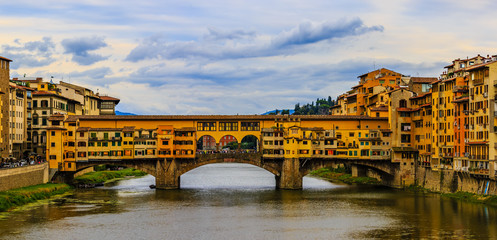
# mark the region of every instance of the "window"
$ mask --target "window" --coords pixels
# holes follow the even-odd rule
[[[71,131],[69,131],[68,134],[68,136],[73,136],[73,132]]]
[[[55,147],[55,142],[52,142],[51,145],[51,147]]]
[[[258,131],[260,130],[259,126],[259,122],[241,122],[241,130],[244,131]]]
[[[216,123],[214,122],[198,122],[197,125],[197,131],[215,131],[216,129]]]
[[[55,136],[55,131],[51,131],[51,136]]]
[[[401,134],[401,143],[410,143],[411,141],[411,135],[409,134]]]
[[[220,122],[219,125],[219,130],[222,131],[237,131],[238,129],[238,123],[236,122]]]

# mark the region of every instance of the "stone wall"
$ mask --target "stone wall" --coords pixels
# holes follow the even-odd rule
[[[416,171],[416,184],[432,191],[444,193],[454,193],[460,191],[481,194],[483,194],[485,189],[487,189],[487,194],[492,195],[497,195],[497,182],[494,180],[472,177],[469,173],[459,172],[455,172],[451,170],[441,170],[435,171],[429,168],[418,167]]]
[[[43,164],[36,165],[6,169],[0,169],[0,191],[4,191],[12,189],[34,185],[46,183],[49,181],[48,162]]]
[[[77,171],[74,175],[74,177],[77,177],[83,175],[87,173],[92,172],[94,171],[94,167],[91,167],[87,168],[78,172]]]

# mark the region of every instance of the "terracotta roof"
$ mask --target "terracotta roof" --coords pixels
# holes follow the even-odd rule
[[[457,99],[451,102],[459,103],[462,102],[469,101],[469,97],[462,97],[464,98]]]
[[[442,81],[440,80],[438,80],[431,83],[433,85],[434,84],[436,84]]]
[[[469,71],[481,68],[486,66],[490,64],[496,63],[496,61],[492,61],[490,62],[484,63],[471,66],[472,67],[467,67],[466,70]]]
[[[359,84],[357,85],[352,87],[352,89],[357,88],[363,85],[364,84]]]
[[[379,107],[373,107],[369,110],[374,111],[388,111],[388,107],[386,106],[381,106]]]
[[[414,83],[431,83],[439,79],[436,78],[434,77],[411,77],[411,81]]]
[[[108,96],[99,96],[100,99],[104,101],[112,101],[119,102],[120,100],[120,99]]]
[[[65,117],[63,116],[65,115],[59,114],[55,114],[51,115],[48,119],[50,121],[56,120],[63,121]]]
[[[12,60],[4,57],[0,56],[0,59],[3,60],[7,61],[12,62]]]
[[[410,112],[415,111],[418,109],[406,108],[397,108],[396,110],[400,112]]]
[[[66,118],[65,122],[76,122],[78,118],[78,116],[74,115],[70,115]]]
[[[392,130],[390,129],[380,129],[381,132],[392,132]]]
[[[444,67],[444,68],[448,68],[454,66],[454,63],[451,64]]]
[[[185,127],[181,128],[179,128],[173,129],[177,132],[190,132],[195,131],[197,130],[193,127]]]
[[[124,126],[123,131],[124,132],[133,132],[135,128],[134,126]]]
[[[330,107],[331,108],[337,108],[342,106],[338,104],[337,104]]]
[[[421,108],[426,107],[432,106],[431,105],[431,103],[426,103],[428,104],[424,104],[420,106]]]
[[[143,120],[147,121],[148,120],[254,120],[252,121],[261,120],[291,119],[312,120],[389,120],[385,117],[379,118],[360,115],[361,116],[343,115],[291,115],[287,116],[277,115],[73,115],[69,116],[82,120],[100,120],[104,121],[109,120],[113,121],[118,120],[137,120],[135,121]]]
[[[90,127],[80,127],[75,131],[80,132],[89,131],[90,129]]]
[[[452,78],[445,79],[441,81],[443,83],[453,81],[457,79],[454,77]]]

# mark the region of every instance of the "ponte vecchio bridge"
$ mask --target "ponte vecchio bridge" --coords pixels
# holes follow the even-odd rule
[[[109,164],[133,167],[155,176],[157,189],[179,189],[181,175],[195,168],[212,163],[231,162],[251,164],[262,168],[274,174],[278,188],[287,189],[302,189],[302,178],[310,172],[319,168],[344,164],[350,166],[354,176],[372,176],[378,178],[386,185],[398,187],[407,182],[411,168],[405,168],[392,156],[390,143],[392,138],[387,118],[374,118],[363,116],[301,116],[275,115],[164,116],[71,116],[55,115],[49,118],[50,126],[47,130],[47,156],[52,172],[71,177],[76,172],[94,165]],[[253,142],[247,145],[249,149],[243,147],[243,138],[250,138]]]

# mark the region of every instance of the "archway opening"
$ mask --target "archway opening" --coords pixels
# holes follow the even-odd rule
[[[239,145],[237,140],[234,136],[230,135],[226,135],[222,137],[219,142],[219,147],[224,150],[237,150]]]
[[[272,173],[262,168],[250,164],[242,163],[213,163],[198,167],[187,172],[180,177],[180,189],[243,189],[244,191],[248,189],[274,189],[276,185],[275,175]]]
[[[240,149],[256,151],[260,150],[259,149],[259,140],[256,136],[252,135],[247,135],[241,140]]]
[[[216,141],[212,136],[208,135],[204,135],[197,140],[197,150],[205,150],[212,151],[217,150],[217,146]]]

